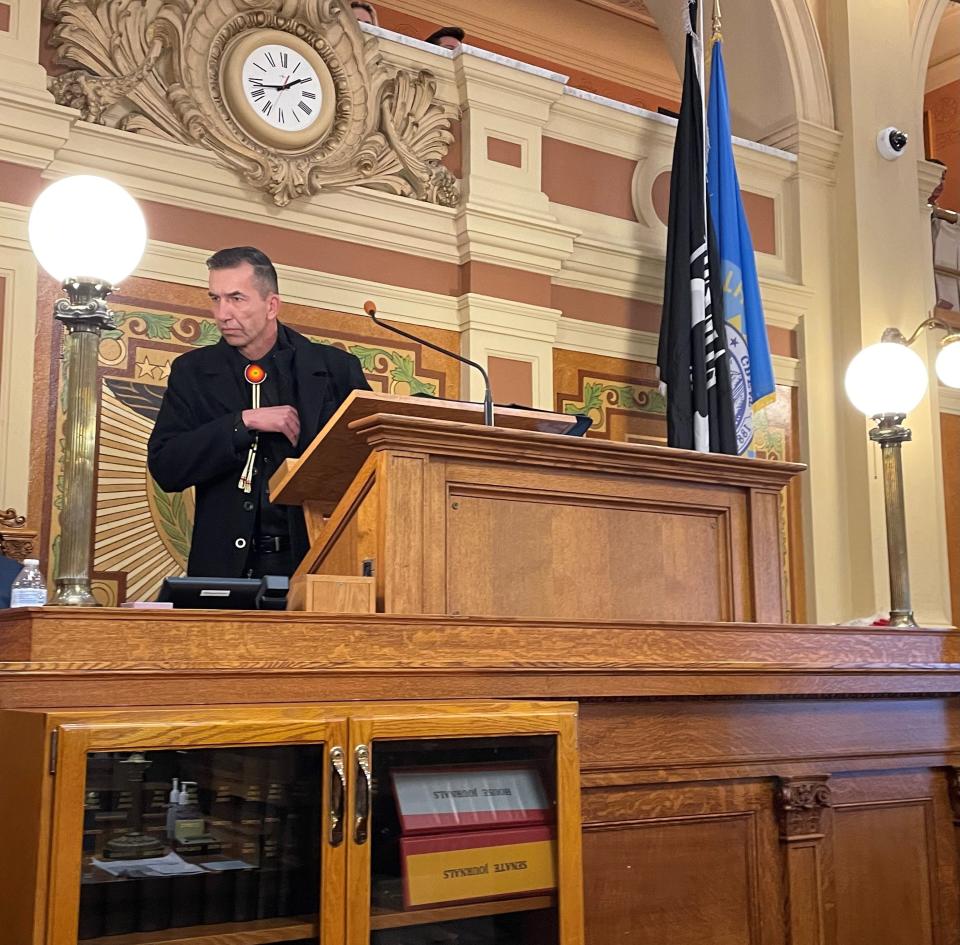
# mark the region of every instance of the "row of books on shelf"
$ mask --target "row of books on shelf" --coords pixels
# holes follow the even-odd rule
[[[85,797],[79,939],[169,928],[316,913],[318,905],[319,762],[305,776],[291,763],[292,753],[279,748],[155,753],[150,760],[106,754],[89,756]],[[179,775],[168,780],[136,780],[150,765],[158,775],[175,770]]]

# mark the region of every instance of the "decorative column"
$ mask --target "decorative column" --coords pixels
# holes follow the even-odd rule
[[[833,910],[828,906],[832,895],[827,884],[829,872],[824,863],[822,816],[825,809],[830,806],[830,789],[827,783],[828,775],[777,778],[776,799],[784,857],[786,927],[789,931],[789,945],[833,945],[836,937],[832,922]]]

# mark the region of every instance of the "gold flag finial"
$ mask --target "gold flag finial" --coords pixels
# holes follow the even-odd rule
[[[712,39],[715,41],[721,39],[721,17],[720,0],[714,0],[713,15],[712,25],[713,27]]]

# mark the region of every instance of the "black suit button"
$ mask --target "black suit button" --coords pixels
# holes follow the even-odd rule
[[[243,503],[243,510],[247,512],[253,511],[255,507],[253,501],[249,500],[245,500]]]

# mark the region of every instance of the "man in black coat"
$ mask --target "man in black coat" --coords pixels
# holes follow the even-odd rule
[[[300,455],[352,389],[370,390],[357,357],[339,349],[315,343],[277,321],[280,304],[276,272],[268,256],[250,246],[221,250],[207,261],[213,315],[222,337],[217,344],[188,352],[173,360],[168,386],[148,446],[148,469],[162,489],[172,492],[196,486],[196,509],[188,575],[233,577],[292,574],[309,547],[302,508],[270,503],[267,481],[284,459]]]

